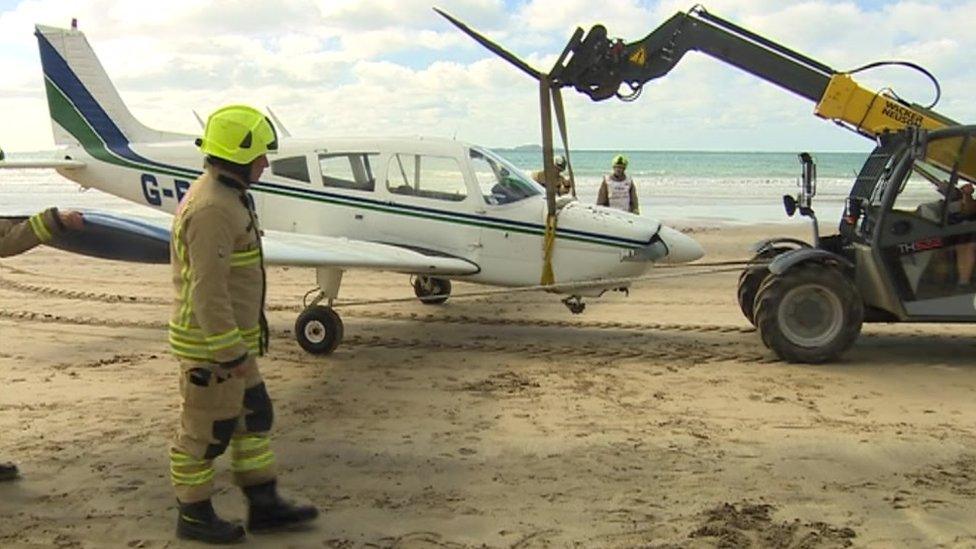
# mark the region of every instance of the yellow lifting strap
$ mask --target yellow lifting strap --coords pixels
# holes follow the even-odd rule
[[[543,266],[540,283],[542,285],[550,285],[555,283],[555,276],[552,265],[552,260],[556,235],[557,224],[555,198],[555,186],[556,172],[553,163],[551,92],[550,80],[547,75],[543,75],[539,80],[543,149],[543,160],[547,207],[543,248]]]
[[[570,148],[568,142],[568,134],[562,97],[561,88],[556,87],[553,91],[553,103],[555,110],[556,118],[562,141],[570,183],[571,193],[574,198],[577,198],[573,166],[570,156]]]

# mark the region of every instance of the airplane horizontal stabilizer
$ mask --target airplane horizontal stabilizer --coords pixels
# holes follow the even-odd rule
[[[64,159],[65,160],[27,160],[9,161],[11,160],[0,161],[0,169],[79,169],[85,167],[85,163],[80,161]]]

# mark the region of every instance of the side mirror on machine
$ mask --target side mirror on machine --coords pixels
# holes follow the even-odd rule
[[[816,166],[812,156],[805,152],[798,155],[801,162],[802,168],[801,176],[798,185],[800,191],[797,197],[786,195],[783,196],[784,208],[788,216],[792,217],[798,209],[802,215],[813,215],[812,204],[812,199],[816,192]]]
[[[800,190],[799,194],[795,199],[791,196],[784,196],[784,205],[787,215],[792,216],[797,210],[802,215],[810,218],[813,223],[813,240],[816,247],[820,246],[819,228],[817,218],[812,206],[812,200],[816,193],[816,165],[812,156],[805,152],[798,155],[802,168],[801,177],[799,183]]]
[[[802,214],[806,215],[805,210],[809,210],[812,205],[812,199],[816,193],[816,165],[812,157],[809,153],[804,152],[799,154],[802,167],[800,186],[800,194],[798,198],[798,203]]]
[[[797,209],[797,199],[790,195],[784,195],[783,198],[784,208],[787,216],[792,217],[795,213]]]

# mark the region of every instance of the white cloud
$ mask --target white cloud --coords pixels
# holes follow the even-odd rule
[[[8,150],[30,150],[52,146],[33,28],[35,22],[65,26],[75,15],[134,114],[148,124],[178,131],[197,132],[191,109],[204,114],[226,102],[271,105],[295,135],[425,134],[459,138],[499,147],[539,141],[538,98],[534,82],[473,42],[430,10],[430,0],[292,0],[267,4],[178,0],[164,4],[102,0],[31,0],[0,14],[0,110],[7,120],[0,128],[0,144]],[[833,149],[867,148],[868,143],[812,116],[813,104],[697,53],[691,53],[665,78],[648,83],[641,99],[631,105],[613,101],[595,104],[571,90],[564,91],[573,145],[586,148]],[[976,70],[971,59],[976,43],[970,24],[976,17],[976,0],[953,2],[896,1],[868,10],[851,1],[710,0],[711,11],[836,68],[846,70],[877,59],[906,59],[932,69],[944,87],[938,111],[963,122],[976,118],[970,90],[976,89]],[[452,0],[437,4],[538,67],[550,67],[574,27],[605,23],[611,35],[630,41],[639,39],[676,12],[688,8],[688,1],[605,0],[597,5],[584,0],[528,0],[509,10],[501,0]],[[873,89],[892,85],[904,98],[926,104],[933,94],[930,82],[906,69],[885,68],[857,75],[858,81]]]

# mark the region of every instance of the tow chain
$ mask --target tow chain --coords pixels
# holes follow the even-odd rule
[[[768,265],[769,261],[722,261],[680,265],[659,265],[654,268],[674,272],[647,274],[642,276],[594,279],[558,283],[511,287],[452,294],[438,294],[424,297],[428,298],[449,297],[452,301],[456,300],[532,292],[569,293],[575,289],[624,287],[632,283],[653,280],[661,280],[680,277],[696,276],[739,271],[744,267],[758,267]],[[337,301],[331,306],[335,308],[411,302],[416,301],[417,297],[406,297],[371,300]],[[308,293],[310,294],[319,290],[315,288]]]

